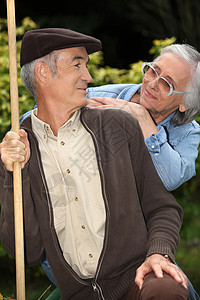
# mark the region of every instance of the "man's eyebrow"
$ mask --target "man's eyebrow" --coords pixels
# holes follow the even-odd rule
[[[75,56],[72,58],[72,62],[76,60],[85,60],[85,58],[81,56],[77,56],[79,55]],[[89,58],[88,56],[87,63],[88,63],[90,59]]]
[[[176,81],[175,83],[174,79],[169,76],[162,76],[165,78],[170,80],[174,86],[177,86]],[[158,68],[161,72],[161,68],[156,64],[154,64],[154,67]]]

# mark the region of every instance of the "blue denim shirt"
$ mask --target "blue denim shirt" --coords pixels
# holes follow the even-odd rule
[[[145,143],[157,171],[163,183],[168,190],[173,190],[180,186],[183,183],[188,180],[196,174],[195,169],[195,161],[198,155],[198,147],[200,140],[200,125],[195,121],[179,126],[174,126],[170,121],[174,113],[173,113],[161,122],[157,124],[158,132],[145,139]],[[140,92],[141,84],[112,84],[93,88],[88,88],[88,92],[87,97],[109,97],[123,99],[129,101],[135,93]]]

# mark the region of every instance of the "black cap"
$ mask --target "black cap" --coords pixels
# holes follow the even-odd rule
[[[99,51],[102,49],[101,41],[97,39],[87,35],[73,31],[68,29],[58,28],[48,28],[44,29],[39,29],[27,31],[24,36],[22,40],[21,50],[20,57],[20,63],[21,67],[27,63],[29,63],[34,60],[44,56],[50,53],[55,50],[59,50],[67,48],[77,47],[81,47],[81,46],[85,47],[88,54]]]

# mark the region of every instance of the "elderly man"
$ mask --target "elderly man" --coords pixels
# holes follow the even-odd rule
[[[198,147],[200,139],[200,126],[193,120],[200,112],[200,53],[190,46],[183,44],[174,44],[163,49],[159,57],[152,63],[144,63],[142,66],[142,71],[144,78],[142,84],[116,85],[110,85],[94,88],[89,88],[87,97],[99,97],[90,99],[88,106],[98,108],[118,107],[126,110],[134,116],[138,121],[142,130],[147,148],[150,154],[155,167],[161,179],[168,190],[173,190],[195,175],[195,160],[198,154]],[[125,102],[119,99],[127,100]]]
[[[157,174],[143,140],[143,135],[137,121],[125,111],[99,110],[83,108],[87,102],[86,93],[87,85],[92,80],[87,68],[88,54],[102,49],[100,41],[88,36],[65,29],[43,29],[26,32],[22,42],[21,55],[22,79],[33,94],[39,107],[33,111],[32,115],[23,120],[19,133],[8,132],[0,145],[1,153],[0,178],[1,190],[1,241],[10,254],[14,256],[13,200],[12,177],[13,164],[16,160],[22,163],[23,192],[24,198],[25,250],[26,263],[30,265],[38,263],[43,255],[47,256],[56,284],[59,288],[63,299],[128,299],[188,299],[187,278],[174,263],[174,252],[178,244],[182,214],[182,210],[172,195],[167,192]]]

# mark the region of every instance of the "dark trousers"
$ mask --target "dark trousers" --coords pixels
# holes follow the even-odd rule
[[[164,272],[164,277],[162,278],[157,278],[154,273],[153,271],[145,276],[144,282],[141,291],[139,288],[134,282],[127,293],[119,300],[180,300],[186,300],[190,297],[189,296],[188,290],[183,287],[183,285],[182,285],[177,282],[168,274]]]

